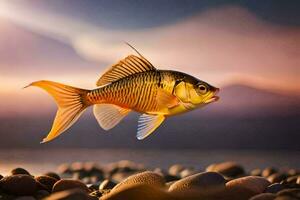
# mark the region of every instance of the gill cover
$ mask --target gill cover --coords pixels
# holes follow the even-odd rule
[[[197,93],[194,87],[191,83],[188,83],[184,81],[181,81],[175,85],[175,93],[178,98],[183,102],[192,102],[194,98],[197,98]]]

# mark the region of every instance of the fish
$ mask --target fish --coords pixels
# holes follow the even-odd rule
[[[58,107],[57,112],[51,130],[41,143],[49,142],[56,138],[73,125],[88,107],[93,106],[93,112],[98,123],[105,130],[109,130],[119,124],[123,118],[133,111],[137,112],[141,114],[138,120],[137,132],[136,136],[138,140],[143,140],[152,133],[169,117],[190,111],[217,101],[220,98],[216,95],[219,91],[219,89],[207,83],[188,74],[182,72],[170,70],[159,70],[132,46],[128,44],[138,55],[131,54],[110,67],[99,79],[96,84],[98,88],[92,89],[83,89],[47,80],[42,80],[34,82],[25,87],[35,86],[44,90],[53,97]]]

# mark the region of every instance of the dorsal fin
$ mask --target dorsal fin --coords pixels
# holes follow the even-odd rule
[[[97,82],[96,86],[101,86],[118,80],[125,77],[136,73],[148,71],[157,70],[156,69],[148,60],[143,57],[138,57],[134,55],[130,55],[125,58],[121,60],[106,71],[100,78]]]

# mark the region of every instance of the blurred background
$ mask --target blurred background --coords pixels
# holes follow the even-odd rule
[[[129,159],[151,165],[160,165],[165,166],[176,162],[201,167],[206,164],[226,160],[233,160],[246,164],[249,168],[259,165],[265,166],[278,165],[292,167],[300,167],[300,25],[300,1],[279,1],[189,0],[185,1],[177,0],[148,1],[136,0],[91,1],[75,0],[0,0],[0,170],[5,171],[7,165],[25,164],[38,171],[47,168],[51,168],[61,162],[88,161],[110,162],[122,159]],[[38,144],[49,133],[56,110],[55,102],[44,92],[37,88],[21,89],[33,81],[45,79],[89,89],[96,88],[95,83],[105,69],[129,54],[135,53],[123,42],[128,42],[137,48],[156,68],[177,70],[193,75],[221,89],[219,101],[204,108],[168,119],[155,133],[145,140],[139,141],[135,138],[138,114],[131,114],[115,128],[106,132],[99,127],[90,109],[80,119],[77,123],[53,142],[44,144]]]

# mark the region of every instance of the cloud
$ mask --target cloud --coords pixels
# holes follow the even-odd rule
[[[298,90],[300,86],[298,78],[300,62],[297,53],[300,49],[300,28],[282,27],[265,22],[243,8],[234,6],[219,7],[182,20],[174,24],[153,28],[149,28],[131,31],[113,30],[104,29],[82,21],[73,21],[69,18],[60,16],[56,13],[41,13],[7,4],[7,9],[18,9],[17,12],[2,13],[3,16],[30,29],[67,43],[73,47],[77,53],[86,59],[98,62],[112,63],[129,53],[133,53],[122,41],[128,41],[138,48],[148,59],[160,68],[181,70],[195,75],[205,80],[219,84],[243,76],[255,82],[255,79],[264,80],[266,87],[274,87],[278,89],[285,89]]]

